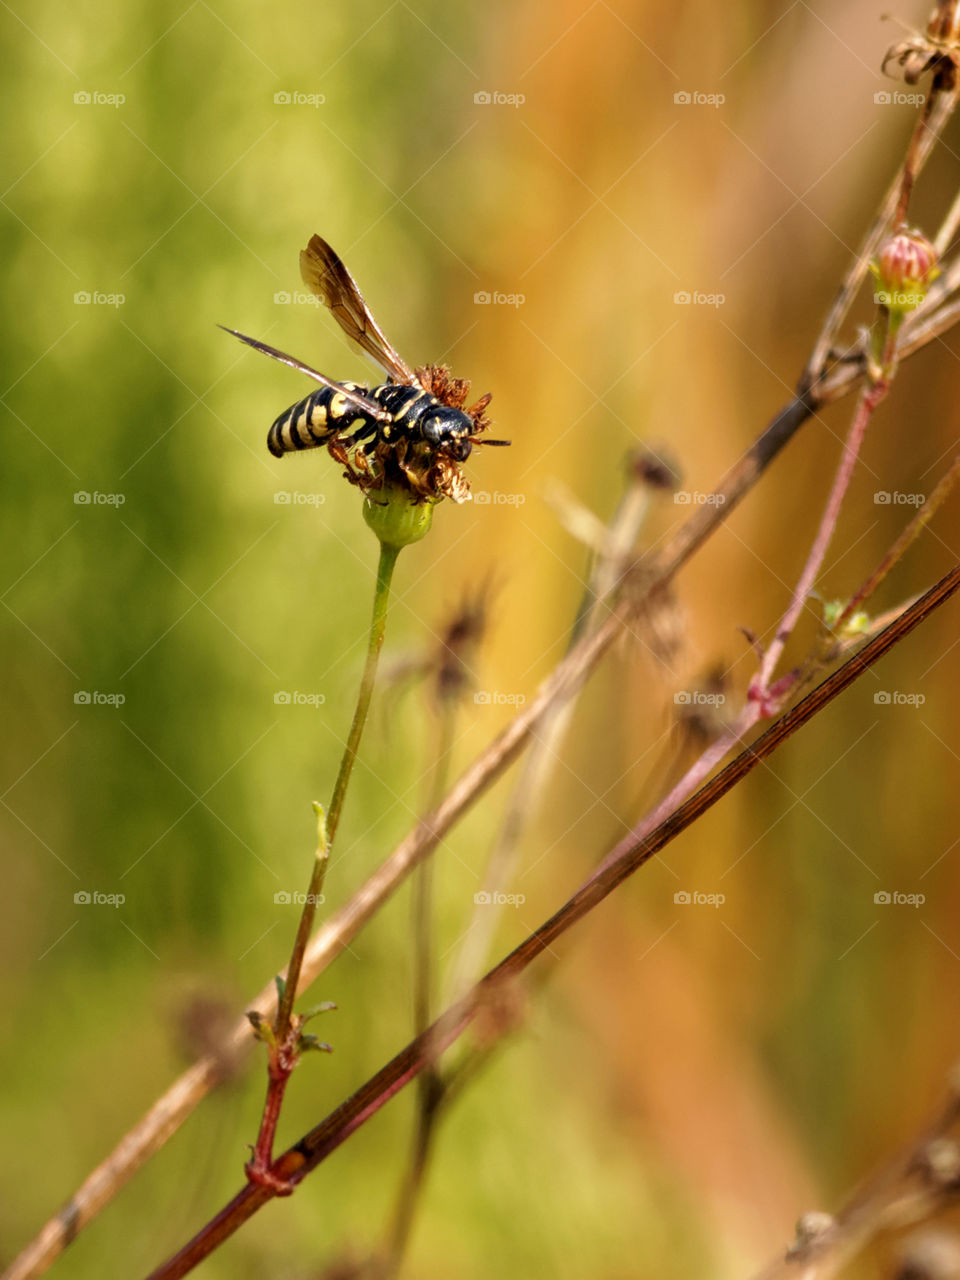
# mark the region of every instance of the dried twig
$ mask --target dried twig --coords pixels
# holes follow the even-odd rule
[[[960,1071],[954,1070],[949,1096],[921,1137],[896,1156],[852,1196],[835,1216],[817,1212],[804,1215],[798,1222],[796,1239],[788,1251],[757,1272],[753,1280],[828,1280],[868,1244],[885,1231],[904,1228],[931,1219],[960,1200],[960,1144],[951,1132],[960,1121]]]

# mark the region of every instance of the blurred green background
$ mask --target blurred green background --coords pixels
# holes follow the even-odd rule
[[[461,598],[491,574],[497,586],[490,635],[477,663],[481,691],[528,697],[561,654],[588,560],[543,494],[557,480],[606,520],[621,490],[623,455],[644,440],[680,462],[685,493],[707,492],[788,396],[834,288],[908,139],[914,109],[874,97],[898,89],[877,68],[896,32],[874,4],[592,2],[447,6],[439,0],[52,4],[3,5],[2,389],[3,841],[2,1257],[9,1259],[190,1059],[219,1006],[234,1016],[286,960],[297,914],[273,895],[306,886],[313,841],[311,800],[328,796],[360,671],[376,550],[353,491],[324,453],[273,461],[264,448],[269,422],[308,389],[297,375],[240,348],[216,323],[257,334],[339,378],[371,379],[330,320],[302,295],[297,252],[318,231],[345,257],[388,335],[410,362],[441,358],[494,397],[490,412],[513,448],[474,455],[467,470],[481,502],[439,508],[431,537],[401,557],[385,666],[422,655]],[[952,603],[584,925],[530,1019],[444,1126],[408,1263],[411,1277],[740,1275],[787,1242],[799,1212],[827,1206],[918,1126],[957,1048],[958,614]],[[754,663],[739,626],[766,635],[784,605],[819,517],[850,402],[812,423],[678,581],[679,647],[658,664],[641,643],[623,644],[588,686],[523,850],[522,907],[504,914],[496,956],[552,911],[657,794],[676,751],[674,697],[719,662],[739,699]],[[177,1246],[237,1188],[264,1092],[260,1063],[209,1100],[57,1264],[55,1275],[139,1276]],[[407,1149],[411,1100],[402,1095],[289,1200],[272,1205],[204,1266],[208,1277],[309,1277],[378,1243]],[[873,427],[822,583],[828,595],[848,595],[877,562],[914,509],[873,495],[928,493],[957,446],[957,338],[949,337],[908,365]],[[304,1065],[291,1087],[279,1137],[299,1136],[407,1041],[411,1029],[409,891],[406,887],[323,977],[316,996],[339,1003],[321,1029],[337,1052]],[[379,698],[326,886],[330,910],[343,902],[408,828],[422,803],[435,729],[422,694]],[[438,952],[454,957],[508,789],[503,784],[448,840],[437,861]],[[960,529],[954,502],[883,589],[878,609],[923,590],[956,560]],[[958,185],[957,129],[918,191],[915,214],[929,233]],[[462,719],[452,768],[460,770],[512,712],[495,697]],[[691,510],[664,499],[645,532],[655,543]],[[924,894],[920,908],[875,905],[877,891]],[[675,893],[723,893],[722,908],[677,905]],[[877,690],[924,695],[924,705],[875,705]],[[74,901],[92,891],[126,896],[121,908]],[[681,291],[723,295],[719,305],[677,305]],[[722,94],[720,105],[676,101],[676,94]],[[274,702],[278,691],[312,695],[315,705]],[[919,24],[926,4],[898,11]]]

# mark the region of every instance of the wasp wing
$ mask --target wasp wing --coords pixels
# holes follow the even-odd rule
[[[218,325],[223,329],[253,348],[301,372],[344,397],[362,410],[370,417],[380,422],[390,422],[394,417],[373,400],[334,381],[297,359],[267,344],[225,326]]]
[[[355,281],[338,255],[320,236],[314,235],[300,255],[301,276],[304,282],[329,309],[347,336],[386,373],[391,381],[405,385],[422,386],[415,374],[390,344],[370,312]]]

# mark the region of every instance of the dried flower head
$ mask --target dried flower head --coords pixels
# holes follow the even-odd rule
[[[460,699],[474,686],[473,670],[476,654],[487,631],[492,589],[488,578],[471,594],[466,595],[441,631],[434,654],[429,662],[434,695],[438,703]]]
[[[656,451],[643,444],[627,456],[628,471],[649,488],[673,493],[679,488],[682,478],[679,468],[670,457],[660,450]]]
[[[469,484],[460,465],[474,444],[488,443],[479,437],[491,425],[485,411],[491,399],[489,392],[469,407],[470,381],[453,377],[445,366],[426,365],[415,370],[418,383],[443,406],[462,415],[467,431],[455,445],[434,444],[421,435],[399,434],[378,439],[374,449],[348,436],[334,436],[327,443],[328,452],[344,469],[344,477],[368,496],[387,487],[407,491],[414,503],[436,502],[446,497],[459,504],[471,499]]]
[[[933,71],[935,88],[946,90],[952,89],[956,81],[957,68],[960,63],[960,0],[943,0],[934,10],[928,23],[925,34],[913,33],[889,49],[882,63],[883,73],[912,85],[917,83],[924,74]]]

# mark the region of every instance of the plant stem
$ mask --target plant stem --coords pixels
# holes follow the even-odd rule
[[[867,384],[861,394],[822,519],[805,565],[788,608],[781,621],[774,639],[765,652],[758,674],[751,686],[751,696],[762,703],[769,697],[772,678],[785,646],[808,600],[833,537],[843,502],[852,477],[866,431],[874,411],[889,390],[889,382],[885,377]]]
[[[293,1006],[296,998],[303,961],[321,896],[330,850],[339,822],[350,778],[370,706],[385,629],[392,577],[400,547],[381,542],[366,659],[351,727],[341,760],[328,813],[316,804],[318,819],[318,843],[310,880],[291,956],[281,988],[276,1017],[269,1039],[268,1088],[253,1157],[246,1167],[248,1177],[253,1181],[273,1186],[275,1180],[270,1171],[274,1139],[287,1083],[299,1059],[299,1035],[303,1020],[293,1018]]]
[[[385,629],[391,582],[400,548],[381,543],[366,660],[352,723],[341,761],[326,819],[327,855],[336,835],[347,789],[370,706]],[[312,928],[327,858],[318,859],[314,863],[308,893],[286,975],[284,995],[279,1005],[276,1024],[278,1039],[288,1031],[304,953]]]

